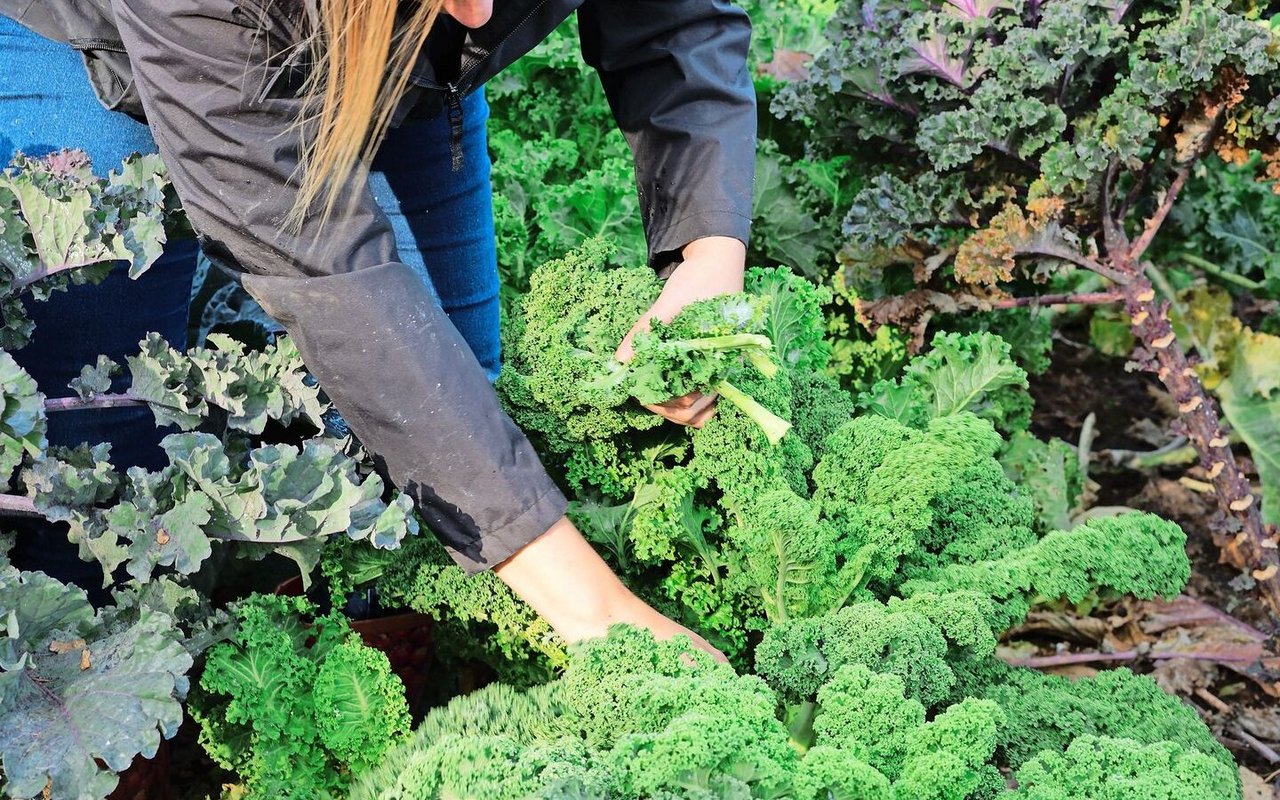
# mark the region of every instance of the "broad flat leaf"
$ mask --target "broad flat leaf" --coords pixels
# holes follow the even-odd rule
[[[831,301],[831,291],[825,287],[816,285],[784,268],[771,269],[753,268],[747,274],[746,290],[752,294],[762,295],[768,298],[765,333],[771,339],[780,362],[794,369],[822,371],[830,360],[831,346],[826,339],[823,306]]]
[[[1044,442],[1024,430],[1011,435],[999,459],[1007,476],[1017,484],[1022,494],[1028,496],[1035,505],[1037,517],[1045,530],[1068,530],[1073,527],[1072,514],[1078,506],[1083,487],[1076,453],[1070,445],[1056,438]]]
[[[1280,361],[1274,354],[1280,347],[1280,338],[1247,332],[1239,342],[1228,379],[1222,382],[1217,389],[1223,411],[1232,428],[1244,440],[1257,467],[1262,486],[1262,515],[1265,522],[1280,525]],[[1271,387],[1265,394],[1257,390],[1265,387]],[[1261,356],[1270,352],[1270,362]]]
[[[261,351],[248,351],[239,342],[220,334],[212,334],[207,339],[215,348],[194,348],[184,353],[171,348],[159,335],[152,333],[142,342],[140,354],[128,359],[133,381],[131,394],[149,402],[159,425],[174,424],[184,430],[192,430],[214,407],[226,411],[228,427],[254,434],[261,434],[268,420],[273,419],[287,425],[300,418],[305,418],[318,429],[323,429],[322,416],[327,407],[320,401],[318,383],[309,379],[300,354],[287,337]]]
[[[24,655],[48,644],[56,630],[67,640],[88,635],[94,621],[94,611],[83,591],[74,587],[69,588],[42,573],[21,573],[7,564],[0,572],[0,620],[6,627],[0,630],[6,637],[0,639],[0,671],[18,669]]]
[[[105,517],[113,532],[129,541],[127,570],[135,579],[145,582],[151,580],[153,569],[157,566],[171,566],[181,575],[193,574],[212,553],[211,541],[203,529],[210,521],[211,502],[205,494],[194,493],[188,495],[174,507],[159,515],[129,503],[122,503],[111,509]]]
[[[926,376],[918,371],[920,382],[932,389],[934,416],[947,416],[968,409],[986,417],[982,412],[994,405],[996,392],[1007,387],[1025,389],[1027,385],[1026,373],[1012,361],[1007,344],[997,336],[981,334],[964,338],[942,335],[933,339],[932,368]]]
[[[21,663],[0,671],[0,755],[9,794],[15,797],[36,797],[51,784],[51,797],[99,800],[113,789],[118,781],[113,772],[127,768],[136,754],[154,755],[162,735],[173,737],[183,717],[178,697],[185,689],[185,675],[193,661],[178,641],[173,618],[143,608],[135,624],[85,623],[92,613],[82,591],[65,586],[39,573],[19,573],[11,569],[0,580],[0,605],[13,594],[70,595],[76,599],[64,602],[62,620],[75,623],[75,637],[67,627],[45,632],[39,638],[23,637],[22,644],[30,647]],[[47,616],[48,609],[26,605],[8,617],[20,627],[36,621],[25,616],[33,612]]]
[[[1012,360],[1010,345],[998,336],[987,331],[967,334],[939,333],[933,338],[931,351],[910,363],[898,381],[882,380],[858,397],[858,406],[921,429],[931,420],[969,411],[991,422],[1001,431],[1008,432],[1025,429],[1030,420],[1031,400],[1027,392],[1026,372]]]
[[[819,262],[820,248],[822,236],[818,222],[807,212],[784,176],[782,157],[765,147],[757,156],[756,178],[753,193],[753,217],[755,228],[753,247],[778,262],[787,265],[804,274],[814,276],[821,274],[823,270]]]
[[[1173,320],[1176,333],[1190,342],[1200,356],[1197,371],[1206,387],[1217,394],[1227,423],[1244,440],[1257,467],[1262,486],[1262,517],[1267,523],[1280,524],[1280,337],[1253,331],[1232,315],[1231,299],[1224,291],[1208,288],[1199,288],[1181,295]]]
[[[352,636],[331,650],[320,665],[314,688],[317,709],[325,709],[317,721],[321,740],[330,751],[357,769],[374,765],[395,740],[409,732],[409,720],[403,684],[393,672],[385,654],[368,647]]]
[[[47,446],[44,396],[39,393],[35,382],[6,351],[0,350],[0,390],[2,394],[0,412],[0,486],[6,488],[13,472],[21,462],[24,455],[38,457]]]
[[[22,473],[22,478],[37,510],[51,521],[68,521],[76,517],[78,513],[89,511],[114,497],[121,485],[120,476],[113,471],[110,461],[110,443],[101,443],[91,447],[83,445],[73,449],[53,448],[47,457],[38,461]]]
[[[127,361],[132,380],[130,394],[149,403],[159,426],[173,425],[182,430],[190,430],[196,427],[208,410],[203,397],[191,396],[184,390],[188,383],[193,381],[191,363],[184,359],[174,359],[166,342],[157,334],[151,333],[141,343],[139,356],[128,356]]]
[[[0,175],[0,187],[6,194],[0,201],[5,231],[2,259],[20,285],[45,278],[60,271],[122,260],[132,263],[131,276],[136,277],[160,256],[165,242],[166,182],[162,161],[156,156],[135,157],[125,162],[122,172],[105,181],[96,178],[82,152],[64,151],[39,160],[19,156]],[[30,238],[19,240],[18,230]]]

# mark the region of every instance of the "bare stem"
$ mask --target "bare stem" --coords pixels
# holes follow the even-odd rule
[[[1263,288],[1262,283],[1234,273],[1228,272],[1214,263],[1192,253],[1184,253],[1181,257],[1185,262],[1199,268],[1205,272],[1220,279],[1234,284],[1249,291],[1257,291]]]
[[[8,494],[0,494],[0,516],[45,517],[35,507],[32,499],[24,496]]]
[[[1152,281],[1140,273],[1125,289],[1125,310],[1130,318],[1132,331],[1141,344],[1133,354],[1133,360],[1140,368],[1156,374],[1177,405],[1184,434],[1195,449],[1218,504],[1220,516],[1215,526],[1214,538],[1227,562],[1250,573],[1274,616],[1280,618],[1280,553],[1261,520],[1259,502],[1232,452],[1229,439],[1222,429],[1214,399],[1209,395],[1173,331],[1169,315],[1170,302],[1158,299]]]
[[[1100,292],[1072,294],[1068,293],[1009,298],[991,302],[993,308],[1003,309],[1036,306],[1073,305],[1098,305],[1121,302],[1125,298],[1122,292],[1117,290]]]
[[[146,401],[135,397],[127,394],[104,394],[85,399],[78,397],[46,399],[44,405],[46,412],[53,412],[122,407],[145,405]]]
[[[1192,166],[1197,162],[1193,161],[1180,168],[1156,211],[1144,224],[1142,233],[1131,245],[1127,254],[1127,258],[1130,263],[1138,264],[1166,219],[1190,175]]]

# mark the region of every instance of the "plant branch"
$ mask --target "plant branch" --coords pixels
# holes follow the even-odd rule
[[[98,409],[147,405],[146,401],[126,393],[119,394],[107,394],[97,395],[87,399],[76,397],[46,399],[44,403],[45,411],[51,413],[65,411],[92,409]]]
[[[0,516],[45,517],[42,513],[36,510],[33,499],[24,496],[8,494],[0,494]]]
[[[1274,617],[1280,618],[1280,552],[1262,522],[1258,500],[1231,449],[1230,440],[1223,430],[1213,398],[1208,393],[1174,333],[1169,314],[1170,302],[1159,298],[1151,280],[1140,268],[1122,261],[1121,266],[1135,272],[1135,280],[1124,288],[1126,313],[1130,316],[1131,328],[1140,345],[1133,354],[1133,360],[1140,369],[1156,374],[1178,406],[1182,431],[1195,449],[1217,501],[1219,513],[1213,524],[1215,542],[1222,551],[1224,560],[1251,575]]]
[[[1225,125],[1227,104],[1221,101],[1213,106],[1212,115],[1209,120],[1209,128],[1194,153],[1190,154],[1179,167],[1159,206],[1153,215],[1144,222],[1142,232],[1138,239],[1133,242],[1125,256],[1130,265],[1138,266],[1143,255],[1159,231],[1188,180],[1194,167],[1209,150]]]
[[[1229,656],[1219,651],[1200,653],[1193,651],[1148,652],[1144,654],[1137,650],[1128,650],[1111,653],[1093,652],[1072,653],[1055,655],[1004,659],[1009,665],[1036,668],[1040,668],[1104,662],[1133,661],[1143,658],[1154,660],[1184,659],[1220,663],[1251,663],[1256,660],[1251,656],[1247,659]]]
[[[1117,291],[1099,292],[1074,294],[1067,293],[1008,298],[990,302],[993,308],[1002,309],[1035,306],[1070,305],[1100,305],[1124,301],[1124,293]]]
[[[1137,264],[1154,239],[1164,222],[1190,176],[1191,170],[1197,160],[1193,160],[1179,169],[1173,181],[1167,190],[1161,203],[1153,215],[1144,222],[1142,234],[1131,245],[1127,254],[1127,258],[1130,263]]]
[[[1257,291],[1264,288],[1262,283],[1234,273],[1228,272],[1212,262],[1199,256],[1189,253],[1183,253],[1181,256],[1182,260],[1191,265],[1199,268],[1205,272],[1221,280],[1229,282],[1250,291]]]
[[[1103,244],[1107,254],[1121,253],[1128,249],[1129,244],[1122,223],[1117,217],[1113,208],[1113,193],[1116,186],[1120,164],[1118,159],[1112,157],[1103,180],[1101,192]]]
[[[1140,470],[1166,466],[1193,463],[1198,459],[1199,455],[1195,448],[1189,444],[1186,438],[1180,436],[1167,445],[1152,451],[1142,451],[1115,449],[1103,451],[1099,454],[1104,456],[1114,465]]]
[[[1039,245],[1019,251],[1018,256],[1032,255],[1056,258],[1076,264],[1116,283],[1123,285],[1132,280],[1130,275],[1087,256],[1077,250],[1064,247]]]

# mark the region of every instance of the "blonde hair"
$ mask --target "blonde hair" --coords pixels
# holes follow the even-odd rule
[[[404,18],[398,17],[401,0],[320,0],[316,65],[308,79],[301,125],[305,126],[300,156],[300,184],[297,198],[286,223],[299,228],[307,216],[318,211],[323,222],[331,216],[341,198],[344,182],[372,159],[390,124],[395,107],[408,86],[410,74],[443,5],[443,0],[420,0]]]

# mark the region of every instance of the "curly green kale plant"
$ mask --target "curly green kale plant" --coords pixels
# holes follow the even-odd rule
[[[1170,324],[1169,301],[1152,287],[1151,248],[1204,156],[1216,149],[1229,157],[1253,147],[1274,154],[1279,121],[1280,48],[1273,30],[1226,0],[1193,3],[1072,0],[925,3],[844,1],[828,30],[828,46],[811,63],[807,80],[787,87],[774,108],[810,126],[816,150],[868,157],[867,184],[854,199],[845,220],[845,275],[862,297],[860,312],[874,324],[893,323],[912,327],[919,342],[933,314],[1045,304],[1122,304],[1138,346],[1132,360],[1160,378],[1179,408],[1181,424],[1213,482],[1219,508],[1218,541],[1233,564],[1252,573],[1271,608],[1280,614],[1280,556],[1268,543],[1256,499],[1229,446],[1216,408]],[[1029,296],[1024,293],[1054,279],[1086,291]]]
[[[859,401],[874,412],[855,418],[855,399],[821,373],[830,351],[822,340],[821,292],[783,270],[752,270],[746,296],[761,298],[778,368],[773,377],[744,368],[740,385],[775,415],[794,420],[793,430],[776,443],[741,408],[725,402],[701,430],[672,428],[598,390],[613,350],[652,295],[622,291],[619,286],[650,285],[650,272],[603,268],[585,251],[534,272],[532,290],[512,322],[508,366],[500,383],[514,418],[547,445],[543,459],[577,491],[570,515],[643,597],[700,632],[741,664],[748,658],[755,639],[771,625],[817,616],[854,602],[891,596],[908,580],[922,580],[951,565],[975,565],[975,569],[1026,555],[1053,526],[1038,520],[1035,504],[1018,492],[996,456],[1005,444],[989,419],[1016,431],[1029,418],[1024,375],[1010,360],[1008,346],[989,333],[940,337],[936,349],[913,364],[899,382],[878,384]],[[485,640],[499,643],[497,665],[563,655],[498,581],[452,580],[448,562],[414,553],[409,560],[387,569],[383,587],[420,611],[482,628]],[[1038,478],[1043,468],[1027,461],[1021,474]],[[556,289],[564,284],[581,288],[572,295]]]
[[[585,387],[588,392],[600,392],[588,402],[601,406],[618,405],[632,398],[644,404],[658,404],[699,391],[715,392],[758,424],[769,442],[776,445],[791,427],[791,423],[778,417],[731,382],[730,376],[742,370],[744,357],[765,378],[775,377],[779,369],[772,359],[774,346],[770,338],[756,331],[763,329],[763,299],[742,295],[727,295],[690,304],[668,323],[654,321],[650,330],[639,332],[633,339],[634,355],[625,363],[610,362],[607,374],[589,382]]]
[[[235,607],[239,625],[232,642],[216,645],[208,654],[198,693],[193,695],[191,711],[202,727],[201,743],[220,764],[239,773],[251,798],[312,798],[341,796],[353,774],[377,764],[388,749],[408,733],[409,720],[403,685],[391,670],[385,655],[364,645],[339,612],[317,617],[313,606],[303,598],[256,595]]]
[[[496,683],[430,713],[413,735],[352,784],[352,800],[561,799],[603,800],[759,798],[903,800],[961,798],[1064,798],[1080,785],[1118,800],[1146,788],[1166,791],[1183,778],[1193,798],[1236,800],[1241,794],[1232,759],[1188,706],[1162,692],[1152,680],[1121,670],[1073,682],[1003,665],[994,658],[995,636],[978,621],[963,623],[980,596],[928,596],[862,616],[811,640],[812,658],[792,650],[779,662],[762,666],[800,672],[841,658],[807,682],[809,701],[796,707],[757,677],[739,674],[678,642],[655,642],[648,632],[618,627],[606,638],[579,644],[562,678],[523,692]],[[1010,789],[1004,771],[1016,774],[1019,789]],[[1041,715],[1056,709],[1060,719]]]

